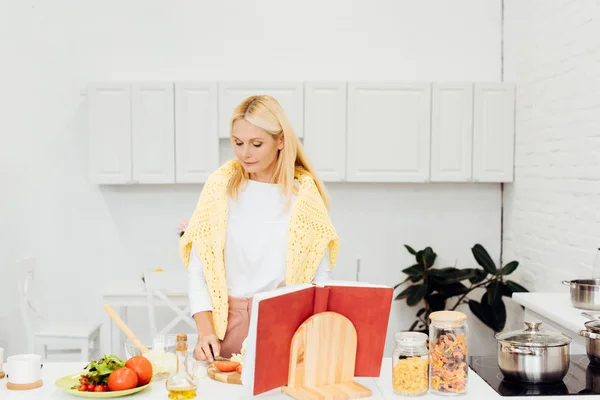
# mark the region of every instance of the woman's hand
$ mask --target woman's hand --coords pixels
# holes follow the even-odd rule
[[[194,313],[193,318],[196,322],[198,333],[198,341],[194,349],[193,355],[194,359],[202,361],[213,362],[215,356],[220,356],[220,346],[221,344],[214,331],[212,320],[212,312],[208,311]]]
[[[196,360],[205,361],[210,363],[214,361],[213,353],[215,357],[220,355],[220,342],[214,333],[198,337],[198,341],[195,347],[193,355]]]

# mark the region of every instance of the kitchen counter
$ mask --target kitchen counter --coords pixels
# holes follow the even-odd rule
[[[539,292],[513,293],[512,299],[519,304],[525,307],[525,321],[533,322],[534,321],[542,321],[542,329],[546,328],[552,330],[559,331],[572,338],[571,349],[571,354],[585,354],[585,338],[579,336],[579,332],[585,328],[584,324],[591,319],[580,314],[586,310],[577,309],[571,304],[569,288],[565,288],[566,292],[555,292],[551,293]],[[586,311],[592,315],[599,313],[592,311]]]
[[[54,386],[54,381],[60,377],[81,371],[85,364],[80,362],[56,363],[49,362],[44,364],[42,378],[45,384],[41,388],[29,391],[10,391],[6,389],[6,378],[0,381],[0,399],[5,400],[60,400],[75,399],[76,397],[67,394],[60,389]],[[221,383],[204,376],[199,381],[197,399],[214,399],[223,400],[246,399],[251,397],[242,386]],[[403,398],[393,393],[391,383],[391,359],[387,358],[383,360],[381,377],[377,378],[356,378],[356,381],[370,388],[373,392],[373,399],[393,400]],[[484,380],[472,371],[469,371],[468,393],[457,398],[478,400],[503,399]],[[147,390],[125,397],[126,399],[139,400],[167,399],[167,393],[163,381],[153,383]],[[279,388],[255,397],[259,399],[291,399],[286,395],[282,394]],[[597,395],[583,395],[581,396],[568,396],[569,399],[598,399]],[[431,400],[444,398],[444,396],[428,394],[418,398]],[[557,396],[534,396],[535,399],[550,399],[557,400]],[[533,397],[507,397],[507,399],[521,400]]]

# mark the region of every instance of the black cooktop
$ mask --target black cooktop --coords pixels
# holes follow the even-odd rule
[[[580,395],[584,394],[591,395],[596,394],[600,395],[600,367],[592,365],[590,365],[587,355],[570,355],[570,366],[567,374],[561,383],[551,384],[531,384],[515,383],[504,380],[503,376],[499,369],[496,356],[471,356],[469,359],[469,364],[472,370],[476,373],[499,394],[503,396],[557,396]]]

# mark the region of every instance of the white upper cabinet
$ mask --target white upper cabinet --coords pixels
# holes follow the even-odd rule
[[[431,89],[429,83],[349,83],[348,90],[347,172],[347,180],[361,182],[425,182],[429,180],[430,152],[430,117]]]
[[[469,83],[433,83],[432,88],[432,107],[431,112],[432,120],[431,143],[431,181],[438,182],[463,182],[472,180],[472,149],[473,127],[473,85]]]
[[[513,182],[513,176],[515,128],[515,88],[513,84],[503,83],[476,83],[474,87],[474,118],[473,153],[473,177],[475,182]]]
[[[97,184],[120,184],[131,183],[132,179],[131,108],[131,96],[130,85],[114,83],[88,84],[88,140],[89,174],[91,181]]]
[[[341,181],[345,180],[346,162],[346,105],[347,93],[346,82],[306,82],[305,87],[305,121],[304,147],[308,156],[321,179],[330,182]]]
[[[243,100],[250,96],[263,94],[272,96],[279,102],[289,119],[292,126],[298,137],[302,138],[304,130],[303,125],[304,109],[303,111],[303,86],[302,82],[219,82],[219,108],[218,112],[219,130],[219,138],[229,138],[230,134],[230,123],[233,111]]]
[[[219,167],[217,108],[218,91],[216,82],[181,82],[175,84],[175,126],[176,148],[176,183],[203,183],[214,170]]]
[[[437,82],[353,82],[339,81],[273,82],[191,81],[193,82],[97,83],[88,85],[89,176],[96,184],[132,184],[203,183],[222,162],[234,157],[230,137],[230,121],[234,108],[249,96],[267,94],[279,101],[319,176],[326,182],[513,182],[515,131],[515,85],[507,83]]]
[[[174,100],[172,83],[137,83],[132,85],[132,134],[133,156],[133,180],[140,183],[175,183],[175,169]]]

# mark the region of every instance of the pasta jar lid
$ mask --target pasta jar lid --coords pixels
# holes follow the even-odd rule
[[[396,341],[400,343],[413,344],[419,344],[426,343],[428,339],[428,335],[421,332],[407,331],[396,332],[395,337]]]
[[[466,319],[466,315],[464,313],[456,311],[437,311],[430,314],[429,317],[434,324],[452,327],[457,327],[463,325]]]

